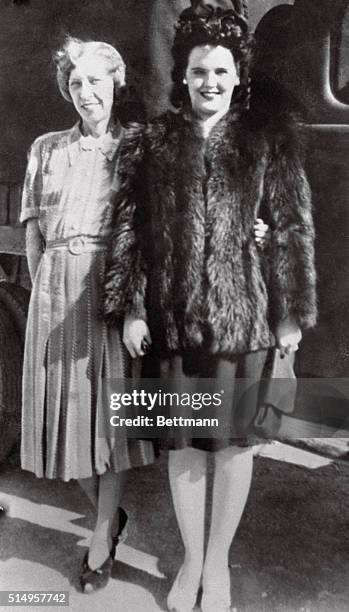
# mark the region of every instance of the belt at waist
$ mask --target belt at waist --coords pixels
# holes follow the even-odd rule
[[[71,254],[76,255],[86,252],[100,250],[105,250],[107,247],[107,239],[104,237],[96,237],[84,235],[79,235],[77,236],[47,241],[45,251],[54,250],[67,249]]]

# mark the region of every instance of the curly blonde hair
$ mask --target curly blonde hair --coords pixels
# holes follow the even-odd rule
[[[88,55],[99,56],[104,59],[110,72],[114,79],[114,91],[116,92],[125,85],[125,81],[126,67],[121,55],[113,46],[107,43],[98,41],[83,41],[77,38],[67,36],[64,44],[56,53],[54,58],[57,68],[57,72],[56,76],[59,89],[62,95],[67,101],[72,102],[69,90],[69,80],[71,72],[75,68],[77,60],[84,55]]]

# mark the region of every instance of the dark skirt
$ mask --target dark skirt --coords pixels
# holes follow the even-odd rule
[[[191,394],[207,391],[212,395],[216,393],[225,400],[218,406],[211,405],[204,411],[206,416],[218,420],[220,425],[217,430],[211,427],[205,428],[206,437],[197,437],[200,431],[189,427],[176,427],[175,431],[170,427],[165,429],[159,441],[160,448],[170,450],[192,447],[202,450],[215,452],[231,446],[252,446],[263,441],[253,433],[253,423],[258,406],[259,392],[259,383],[262,377],[268,352],[266,349],[255,352],[248,353],[227,358],[198,351],[193,351],[172,355],[165,359],[149,355],[145,360],[143,373],[146,378],[160,378],[164,381],[172,382],[172,390]],[[179,416],[177,405],[168,416]],[[201,417],[203,410],[198,410],[195,416]]]

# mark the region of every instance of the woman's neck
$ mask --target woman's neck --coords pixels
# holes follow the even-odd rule
[[[229,109],[224,109],[224,111],[220,111],[212,115],[204,117],[198,117],[198,121],[202,132],[203,137],[206,139],[209,135],[211,131],[221,118],[226,115]]]
[[[96,123],[88,123],[84,121],[82,123],[81,129],[84,136],[91,136],[94,138],[98,138],[102,136],[107,132],[109,128],[110,120],[106,120]]]

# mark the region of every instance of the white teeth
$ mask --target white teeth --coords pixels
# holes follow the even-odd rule
[[[219,92],[201,92],[201,95],[205,97],[213,97],[219,95]]]

